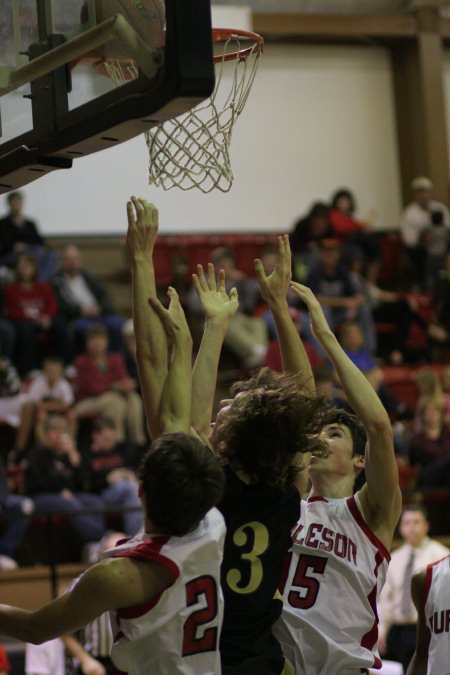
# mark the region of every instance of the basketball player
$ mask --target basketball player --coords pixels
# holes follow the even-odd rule
[[[355,416],[338,411],[333,422],[324,427],[320,435],[330,451],[326,458],[312,455],[309,470],[311,489],[308,500],[302,501],[302,515],[293,533],[293,545],[282,585],[284,603],[282,616],[274,631],[282,643],[285,656],[294,663],[297,675],[350,675],[382,667],[376,648],[377,634],[376,598],[384,582],[394,530],[400,515],[401,501],[390,420],[375,392],[364,376],[345,354],[327,323],[319,303],[309,288],[292,282],[291,287],[308,308],[313,331],[335,368]],[[356,481],[365,469],[367,483],[353,495]]]
[[[267,369],[256,376],[250,385],[243,383],[237,384],[235,400],[223,402],[210,438],[211,444],[225,466],[226,486],[219,508],[225,518],[227,531],[221,577],[225,600],[225,612],[220,647],[223,673],[227,675],[278,675],[287,671],[279,642],[272,636],[271,628],[281,611],[281,601],[275,597],[284,557],[291,545],[290,533],[299,516],[299,498],[293,483],[303,452],[319,444],[313,440],[323,423],[324,401],[298,388],[295,378],[273,374]],[[210,423],[219,355],[224,335],[237,307],[237,295],[234,290],[227,295],[222,271],[216,284],[213,266],[209,266],[206,280],[200,266],[194,279],[206,317],[203,339],[195,365],[193,379],[193,426],[204,438],[210,434]],[[139,325],[145,326],[139,337],[152,356],[146,359],[147,367],[140,379],[144,392],[147,381],[153,379],[161,357],[151,323],[164,316],[164,309],[156,299],[154,280],[134,275],[135,309],[146,314]],[[290,277],[290,267],[284,254],[284,240],[280,240],[280,264],[273,274],[272,281],[282,288],[285,297]],[[157,397],[150,395],[150,389],[144,399],[146,407],[151,407],[147,414],[157,430]],[[147,245],[146,272],[153,276],[153,267],[147,260],[152,246]],[[152,312],[145,312],[145,305],[149,296]],[[286,304],[286,315],[292,325]]]
[[[299,497],[294,485],[294,477],[298,472],[292,468],[311,446],[310,432],[323,424],[323,400],[315,397],[310,390],[310,379],[299,388],[298,380],[305,380],[304,373],[299,377],[278,376],[266,369],[260,370],[251,380],[237,383],[233,388],[234,400],[223,401],[211,434],[210,420],[220,348],[229,320],[229,302],[221,289],[221,275],[217,287],[212,266],[208,268],[207,280],[200,265],[195,281],[205,315],[204,335],[195,365],[193,379],[193,426],[209,441],[225,466],[226,483],[224,496],[219,505],[227,525],[222,576],[225,604],[224,621],[221,638],[221,654],[223,674],[276,675],[293,672],[283,658],[279,642],[272,636],[272,626],[281,613],[281,603],[276,591],[285,555],[290,547],[292,526],[299,513]],[[278,332],[295,341],[299,339],[288,310],[286,295],[291,273],[288,237],[279,238],[277,267],[268,278],[261,270],[260,279],[261,292],[273,311]],[[297,375],[287,353],[283,353],[286,368]]]
[[[416,649],[411,662],[407,671],[407,675],[450,675],[450,555],[441,560],[428,565],[426,571],[414,576],[411,585],[412,597],[418,613]]]
[[[166,322],[174,325],[173,357],[166,381],[162,383],[159,414],[162,433],[144,457],[139,470],[140,492],[145,514],[144,532],[113,550],[110,557],[94,565],[85,572],[72,590],[56,600],[33,612],[0,604],[0,634],[13,636],[26,642],[40,643],[81,628],[105,611],[112,611],[115,637],[112,653],[113,663],[119,671],[133,675],[151,672],[190,675],[215,675],[220,672],[219,639],[223,604],[220,588],[220,569],[225,531],[222,515],[212,507],[221,499],[224,477],[219,464],[204,445],[186,433],[190,429],[191,406],[191,362],[192,340],[177,297],[173,296]],[[128,235],[131,242],[146,213],[142,201],[133,212],[130,204],[128,211],[130,223]]]

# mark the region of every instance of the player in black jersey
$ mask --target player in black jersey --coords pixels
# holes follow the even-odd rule
[[[325,422],[324,400],[314,394],[314,386],[306,354],[302,363],[291,359],[290,351],[282,354],[285,370],[292,375],[278,375],[264,368],[248,380],[236,383],[232,390],[233,398],[222,403],[211,434],[210,424],[216,372],[222,341],[232,315],[230,304],[233,298],[227,298],[221,273],[217,286],[213,267],[209,265],[206,279],[200,266],[194,279],[205,314],[205,328],[193,375],[193,425],[203,439],[207,438],[225,466],[226,479],[224,496],[218,506],[225,518],[227,531],[222,569],[222,587],[225,599],[225,610],[221,638],[221,657],[224,675],[276,675],[293,672],[285,661],[279,643],[272,634],[272,626],[281,613],[282,605],[277,590],[285,557],[291,545],[291,530],[299,513],[299,496],[294,483],[304,453],[313,450],[313,438]],[[291,275],[290,253],[288,237],[279,237],[278,264],[270,277],[266,276],[259,260],[256,267],[262,295],[271,309],[278,333],[299,344],[298,351],[303,347],[288,310],[286,295]]]

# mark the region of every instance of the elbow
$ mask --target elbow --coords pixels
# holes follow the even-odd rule
[[[387,414],[365,424],[366,430],[369,437],[373,438],[382,436],[387,439],[393,439],[393,435],[392,424]]]

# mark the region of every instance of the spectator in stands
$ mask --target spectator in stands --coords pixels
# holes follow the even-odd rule
[[[103,324],[107,328],[109,335],[109,347],[111,351],[116,352],[120,351],[122,346],[122,327],[124,319],[114,313],[114,307],[110,296],[105,286],[84,268],[80,251],[76,246],[71,245],[66,247],[62,253],[60,264],[60,270],[52,277],[51,282],[56,293],[61,314],[69,322],[74,335],[74,347],[77,353],[82,349],[84,337],[88,328],[93,324]]]
[[[335,239],[325,239],[321,242],[318,262],[311,270],[307,278],[306,285],[309,286],[320,302],[328,322],[332,330],[349,319],[355,318],[360,322],[364,332],[364,341],[369,350],[374,353],[376,349],[376,338],[371,310],[365,301],[365,297],[355,289],[351,279],[349,270],[342,261],[342,248],[340,242]],[[305,339],[314,346],[319,355],[324,356],[323,350],[312,334],[309,319],[308,312],[302,309],[302,323]]]
[[[444,213],[440,210],[431,212],[431,225],[423,229],[421,236],[421,243],[423,246],[425,254],[425,289],[432,292],[435,287],[439,274],[439,269],[444,265],[450,241],[450,223],[444,223]]]
[[[419,393],[419,397],[416,404],[414,429],[417,433],[422,430],[422,412],[424,407],[428,402],[433,401],[440,407],[444,405],[444,395],[442,382],[436,371],[430,368],[424,368],[416,373],[416,382]]]
[[[432,200],[433,185],[430,179],[423,177],[416,177],[411,184],[413,199],[411,203],[407,205],[403,212],[400,223],[400,232],[405,251],[411,264],[411,272],[416,275],[416,280],[420,287],[424,285],[425,264],[426,256],[422,238],[423,232],[432,226],[432,214],[438,212],[442,213],[442,222],[445,227],[450,226],[450,212],[445,204]]]
[[[410,465],[419,465],[420,470],[416,486],[422,488],[427,487],[449,486],[450,482],[450,428],[445,421],[445,410],[443,402],[439,403],[435,399],[431,399],[423,404],[420,414],[420,430],[414,434],[411,440],[410,457]]]
[[[34,505],[31,499],[22,495],[12,494],[9,489],[6,471],[2,460],[0,458],[0,506],[3,522],[2,531],[0,537],[0,570],[13,569],[18,566],[14,559],[19,548],[26,534],[28,527],[28,520],[26,516],[31,515],[34,510]]]
[[[23,206],[24,200],[21,192],[10,192],[7,197],[9,209],[7,215],[0,219],[0,265],[14,266],[17,254],[21,252],[29,252],[36,258],[39,271],[39,279],[47,281],[56,268],[58,260],[58,254],[47,246],[44,239],[39,233],[35,222],[23,216]]]
[[[370,282],[376,282],[381,262],[381,249],[368,221],[355,220],[356,202],[353,194],[349,189],[341,188],[334,193],[331,199],[331,208],[329,214],[332,230],[332,236],[338,239],[343,243],[344,253],[350,264],[354,258],[363,256],[364,262],[364,275]]]
[[[345,353],[358,368],[364,373],[378,395],[388,413],[397,419],[413,418],[413,412],[402,402],[397,399],[385,384],[382,370],[378,366],[372,353],[365,347],[364,334],[362,328],[358,321],[354,320],[346,321],[340,328],[339,335],[340,343]]]
[[[142,505],[138,493],[138,483],[135,472],[131,468],[126,444],[118,442],[116,425],[114,421],[106,417],[101,417],[94,420],[92,432],[92,442],[84,463],[84,484],[89,491],[100,496],[105,507],[111,507],[115,510],[123,508],[123,518],[124,530],[129,537],[134,535],[143,527],[143,516]]]
[[[64,376],[63,360],[56,356],[49,356],[44,359],[41,372],[34,377],[29,386],[27,393],[27,399],[22,407],[20,425],[16,437],[15,449],[9,459],[19,462],[27,451],[33,432],[36,440],[42,441],[43,435],[43,424],[49,414],[58,413],[66,416],[70,435],[75,436],[75,417],[72,407],[74,396],[71,384]]]
[[[130,442],[142,446],[146,441],[144,429],[142,400],[137,392],[137,381],[128,376],[122,354],[108,352],[108,334],[106,328],[100,324],[94,325],[88,329],[86,336],[86,351],[77,357],[74,363],[76,371],[74,386],[76,400],[75,413],[78,418],[100,414],[114,419],[117,425],[118,439],[121,442],[125,440],[127,431]]]
[[[367,304],[371,307],[376,329],[376,323],[392,323],[393,331],[390,341],[391,347],[389,353],[379,352],[385,359],[396,365],[403,363],[408,357],[407,341],[412,324],[416,324],[426,332],[433,344],[440,344],[448,338],[445,330],[434,322],[428,322],[419,314],[417,302],[414,297],[395,292],[382,289],[362,276],[358,270],[358,263],[350,273],[351,280],[355,289],[365,297]]]
[[[450,330],[450,250],[446,255],[443,266],[438,271],[438,273],[435,286],[432,293],[436,307],[436,316],[437,320],[444,329]]]
[[[266,326],[262,318],[253,315],[259,301],[260,296],[257,281],[246,276],[244,272],[236,268],[233,253],[225,247],[219,247],[212,252],[211,259],[217,274],[221,268],[225,271],[225,286],[228,294],[233,286],[237,289],[239,300],[239,309],[230,322],[224,342],[227,348],[239,358],[243,366],[247,368],[255,368],[261,366],[264,362],[268,345],[268,338]],[[200,302],[194,286],[192,286],[187,299],[189,310],[197,315],[202,315]]]
[[[428,537],[429,525],[427,510],[420,504],[406,504],[403,508],[399,526],[399,530],[404,543],[394,551],[387,572],[386,581],[380,595],[379,612],[379,643],[380,653],[386,658],[401,662],[406,670],[415,648],[417,614],[411,598],[410,585],[412,576],[426,568],[427,564],[443,557],[449,552],[446,547]]]
[[[293,274],[295,279],[301,282],[305,279],[309,270],[315,263],[318,257],[319,243],[325,238],[333,238],[333,232],[329,216],[330,209],[329,206],[321,202],[314,202],[307,215],[302,217],[296,222],[290,235],[290,244],[294,262],[294,267]]]
[[[26,403],[27,397],[23,390],[22,383],[16,369],[8,359],[4,358],[0,358],[0,421],[16,429],[19,428],[23,406]]]
[[[103,503],[100,496],[81,491],[81,457],[76,447],[74,438],[69,435],[66,417],[54,414],[48,417],[44,425],[44,436],[43,443],[39,444],[31,451],[26,472],[26,491],[33,499],[37,513],[56,513],[67,517],[73,525],[83,542],[99,541],[106,532],[104,513],[76,513],[82,509],[103,510]]]
[[[54,352],[59,354],[67,363],[70,358],[70,351],[68,347],[68,338],[67,325],[64,319],[58,315],[58,305],[51,286],[46,282],[37,280],[37,262],[30,253],[21,253],[17,256],[15,267],[16,281],[8,285],[5,290],[4,299],[5,312],[8,319],[14,324],[16,333],[16,362],[19,373],[23,377],[40,366],[40,360],[38,339],[42,338],[49,342]]]

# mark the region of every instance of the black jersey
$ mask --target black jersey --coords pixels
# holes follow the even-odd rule
[[[224,619],[221,637],[221,656],[224,673],[244,673],[248,675],[278,675],[282,672],[284,661],[279,643],[272,635],[272,626],[281,614],[282,602],[277,590],[285,558],[291,546],[291,532],[300,517],[300,497],[294,485],[282,490],[259,484],[248,485],[242,481],[227,466],[225,493],[218,507],[225,519],[227,530],[221,574],[221,579],[225,602]]]

